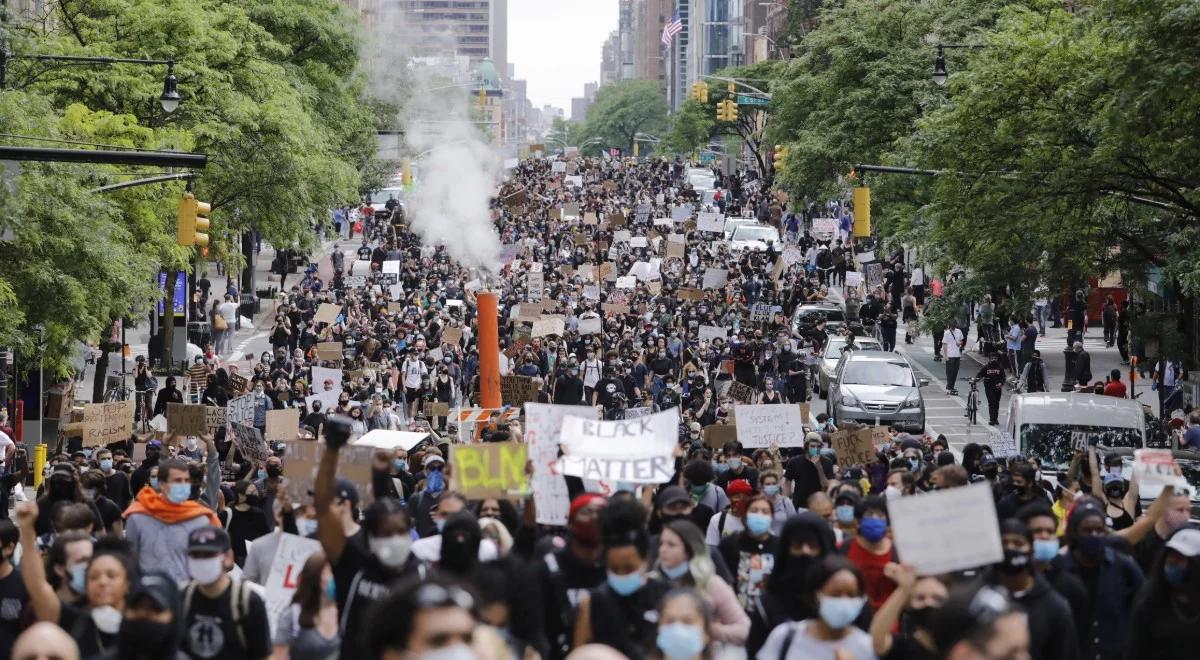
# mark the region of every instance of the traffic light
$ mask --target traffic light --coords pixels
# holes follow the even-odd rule
[[[718,121],[725,121],[726,119],[725,105],[726,101],[722,100],[717,102],[716,107],[716,117]]]
[[[180,203],[178,213],[178,228],[177,241],[179,245],[184,246],[199,245],[203,247],[209,245],[209,237],[207,231],[210,225],[208,217],[211,210],[211,204],[197,201],[191,193],[185,193]]]
[[[726,120],[732,122],[737,121],[738,117],[738,106],[735,100],[729,98],[726,102]]]
[[[692,85],[691,92],[691,97],[692,99],[701,103],[707,103],[708,99],[708,89],[707,84],[701,82],[697,82]]]
[[[779,144],[775,145],[773,161],[773,168],[775,172],[782,172],[787,155],[787,148]]]

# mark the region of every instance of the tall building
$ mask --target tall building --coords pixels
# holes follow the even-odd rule
[[[762,2],[758,0],[743,0],[744,29],[742,30],[743,48],[745,55],[745,65],[754,64],[765,60],[786,58],[789,52],[789,44],[780,42],[787,32],[788,6],[783,2]]]
[[[664,27],[671,18],[675,10],[674,0],[635,0],[635,11],[634,79],[658,80],[665,96],[667,73],[664,57],[666,51],[661,40]]]
[[[352,6],[357,5],[368,24],[386,21],[395,33],[392,41],[419,56],[444,56],[466,55],[474,65],[489,57],[495,64],[496,70],[502,75],[507,73],[507,0],[372,0],[356,0]]]
[[[618,79],[625,80],[634,79],[635,27],[635,0],[619,0],[619,19],[618,24],[619,46],[619,54]]]
[[[610,82],[621,80],[621,55],[620,50],[621,44],[619,31],[612,31],[602,47],[602,58],[600,84],[602,86]]]
[[[683,30],[673,38],[670,48],[666,51],[667,63],[666,67],[668,103],[672,110],[678,110],[686,100],[689,86],[695,79],[696,66],[691,62],[692,43],[697,37],[697,26],[693,24],[693,16],[699,15],[693,13],[692,6],[704,0],[672,0],[674,6],[672,13],[677,12],[683,25]]]

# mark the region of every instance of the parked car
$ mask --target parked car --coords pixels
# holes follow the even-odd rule
[[[1131,450],[1146,447],[1146,423],[1142,407],[1137,401],[1101,395],[1071,392],[1061,393],[1028,393],[1015,395],[1010,399],[1008,416],[1003,433],[1014,439],[1017,452],[1040,459],[1044,471],[1068,469],[1075,448],[1084,448],[1096,436],[1100,445],[1107,448],[1125,448]]]
[[[891,352],[865,350],[845,352],[839,360],[826,403],[826,410],[835,424],[851,422],[892,426],[919,433],[924,431],[926,414],[920,387],[929,381],[917,378],[910,363],[901,355]]]
[[[723,230],[724,230],[724,237],[726,240],[730,240],[735,230],[739,227],[745,225],[758,225],[757,221],[753,218],[742,218],[735,217],[731,218],[726,218]]]
[[[801,334],[815,326],[818,319],[823,319],[826,323],[826,332],[832,335],[845,324],[845,316],[843,308],[838,303],[824,302],[800,304],[793,313],[792,320],[792,327],[795,332]]]
[[[847,338],[842,336],[831,336],[827,343],[818,368],[818,381],[819,393],[822,398],[827,398],[830,385],[833,380],[837,365],[843,353],[843,349],[847,344]],[[856,337],[853,344],[860,350],[882,351],[882,345],[879,340],[872,337]]]
[[[735,252],[746,250],[758,252],[766,252],[769,246],[774,246],[777,252],[782,250],[782,241],[777,229],[768,225],[754,224],[752,225],[741,225],[736,228],[730,238],[731,243],[730,249]]]

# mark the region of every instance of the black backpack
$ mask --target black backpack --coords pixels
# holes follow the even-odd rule
[[[1040,392],[1045,390],[1045,384],[1043,380],[1043,371],[1041,359],[1032,360],[1028,363],[1030,371],[1027,381],[1027,392]]]

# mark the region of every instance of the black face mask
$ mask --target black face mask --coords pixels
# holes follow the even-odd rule
[[[266,470],[266,474],[270,477],[275,478],[281,476],[282,472],[282,467],[275,465],[267,465]]]
[[[51,481],[49,490],[52,497],[56,499],[73,499],[75,492],[74,484],[70,481],[57,479]]]
[[[937,608],[931,607],[906,609],[903,614],[902,621],[902,628],[906,633],[910,635],[918,628],[929,629],[929,622]]]
[[[1000,570],[1007,574],[1013,575],[1030,569],[1032,558],[1032,553],[1009,549],[1004,549],[1004,557],[1000,565]]]
[[[154,621],[123,619],[118,634],[119,657],[132,657],[139,656],[159,658],[170,658],[176,655],[178,627],[173,623],[162,623]]]

